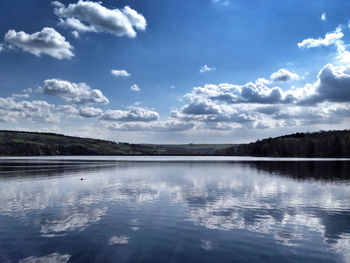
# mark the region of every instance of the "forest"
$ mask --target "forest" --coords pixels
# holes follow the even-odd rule
[[[51,133],[26,132],[14,131],[0,131],[0,156],[39,156],[62,155],[204,155],[239,156],[280,157],[350,157],[350,130],[343,130],[341,131],[322,131],[310,133],[297,133],[278,137],[259,140],[255,142],[247,144],[142,144],[134,144],[123,142],[116,142],[105,140],[75,137]]]
[[[217,150],[217,155],[248,156],[273,157],[350,157],[350,130],[342,130],[340,131],[322,131],[310,133],[297,133],[278,137],[259,140],[252,143],[235,145],[222,150]]]
[[[229,144],[168,144],[134,144],[123,142],[116,142],[105,140],[75,137],[51,133],[26,132],[18,131],[6,131],[0,131],[0,156],[41,156],[64,155],[214,155],[219,151],[232,146]]]

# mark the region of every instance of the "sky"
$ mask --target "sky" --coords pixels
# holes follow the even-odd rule
[[[297,132],[309,132],[323,130],[350,129],[350,1],[342,0],[165,0],[106,0],[102,1],[74,0],[49,1],[37,0],[1,0],[0,5],[0,129],[47,132],[133,143],[240,143]]]

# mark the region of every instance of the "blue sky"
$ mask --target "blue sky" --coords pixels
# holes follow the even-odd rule
[[[350,29],[350,1],[333,1],[205,0],[177,1],[154,0],[116,1],[79,1],[5,0],[0,2],[0,129],[6,129],[55,132],[64,134],[132,142],[167,143],[227,143],[244,142],[294,132],[349,128],[350,104]]]

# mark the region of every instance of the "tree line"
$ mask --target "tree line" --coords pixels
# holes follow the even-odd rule
[[[255,142],[247,144],[238,144],[228,147],[225,145],[206,144],[200,145],[193,144],[183,145],[167,145],[133,144],[103,140],[67,136],[58,134],[10,131],[0,131],[0,155],[5,156],[31,156],[54,155],[218,155],[241,156],[282,157],[350,157],[350,130],[343,130],[341,131],[323,131],[311,133],[297,133],[278,137],[259,140]]]
[[[217,149],[221,149],[227,147],[226,145],[198,145],[194,144],[180,145],[140,144],[133,144],[125,142],[116,142],[105,140],[75,137],[51,133],[26,132],[18,131],[8,131],[4,130],[0,132],[0,156],[39,156],[62,155],[215,155]]]
[[[340,131],[322,131],[310,133],[297,133],[278,137],[259,140],[253,143],[236,145],[217,152],[218,155],[250,156],[271,157],[350,157],[350,130],[344,130]]]

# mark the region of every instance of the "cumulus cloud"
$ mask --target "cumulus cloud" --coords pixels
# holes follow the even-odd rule
[[[256,83],[266,85],[270,84],[273,82],[270,80],[268,80],[264,78],[259,78],[254,82]]]
[[[74,32],[96,32],[95,28],[90,26],[87,26],[84,24],[78,19],[71,17],[70,18],[62,19],[59,20],[59,25],[75,29],[76,31]]]
[[[133,84],[130,88],[130,90],[138,92],[141,91],[141,90],[137,84]]]
[[[18,32],[14,30],[9,30],[5,35],[5,42],[11,47],[15,47],[40,57],[43,54],[45,54],[58,59],[71,59],[74,55],[72,51],[73,48],[68,41],[66,41],[64,37],[53,28],[45,27],[41,31],[32,34],[28,34],[22,31]]]
[[[317,93],[319,93],[315,96],[319,97],[320,100],[324,100],[336,102],[350,102],[350,66],[341,66],[337,67],[331,64],[326,64],[321,70],[318,75],[318,79],[315,84]]]
[[[338,26],[334,32],[328,33],[326,34],[324,38],[314,39],[311,38],[303,40],[302,42],[298,43],[298,47],[301,48],[311,48],[323,46],[335,46],[337,51],[337,55],[336,58],[338,63],[340,63],[345,64],[345,65],[350,63],[350,51],[347,50],[347,46],[342,39],[344,35],[342,31],[342,27]]]
[[[212,71],[217,69],[214,67],[209,67],[208,65],[204,65],[200,68],[199,72],[202,73]]]
[[[194,123],[194,129],[222,129],[220,130],[239,128],[251,129],[252,128],[287,127],[299,125],[310,125],[335,123],[340,124],[349,119],[350,113],[350,66],[334,66],[329,64],[320,69],[316,83],[308,83],[302,87],[294,87],[284,90],[278,87],[269,87],[264,85],[265,81],[249,82],[243,85],[238,85],[223,83],[217,85],[207,84],[202,87],[194,87],[192,91],[183,97],[189,101],[185,105],[171,112],[171,118],[178,121]],[[278,81],[285,81],[300,78],[287,70],[280,70],[271,76],[271,80]]]
[[[337,54],[336,58],[338,59],[338,63],[339,62],[346,65],[350,64],[350,51],[347,50],[346,46],[343,41],[338,41],[336,45],[337,50]]]
[[[57,1],[53,2],[55,14],[60,18],[60,24],[81,32],[107,32],[119,36],[136,37],[137,34],[135,30],[145,30],[147,25],[146,20],[143,15],[126,5],[123,9],[110,9],[102,5],[102,2],[96,2],[79,0],[77,3],[73,4],[65,5]]]
[[[4,98],[0,97],[0,121],[7,122],[17,122],[22,120],[30,122],[49,122],[58,121],[58,118],[52,112],[53,109],[55,109],[55,105],[47,103],[46,101],[37,100],[31,101],[24,100],[20,101],[16,101],[14,97]]]
[[[325,46],[335,45],[342,39],[344,35],[342,32],[342,31],[341,27],[338,27],[334,32],[328,33],[326,34],[324,38],[312,39],[314,38],[309,38],[302,41],[297,44],[299,48],[312,48],[316,47]]]
[[[79,115],[86,118],[95,118],[101,115],[104,112],[101,109],[92,107],[91,107],[86,106],[79,109]]]
[[[298,88],[296,89],[292,87],[290,90],[286,91],[286,93],[290,93],[297,98],[297,104],[306,106],[324,102],[345,102],[350,103],[350,66],[335,66],[331,64],[327,64],[322,68],[318,74],[316,83],[308,83],[302,88]]]
[[[132,75],[130,74],[126,71],[127,70],[122,69],[120,70],[111,70],[111,74],[117,77],[128,77]]]
[[[251,105],[250,103],[246,104],[233,104],[224,100],[220,101],[213,99],[213,94],[210,88],[214,88],[215,85],[206,85],[211,87],[207,90],[199,87],[194,88],[198,94],[191,93],[186,96],[190,101],[179,109],[173,109],[170,115],[172,119],[187,123],[193,123],[195,129],[229,130],[242,127],[242,125],[251,126],[257,119],[257,114],[253,111],[251,106],[245,106],[247,105]],[[229,88],[229,84],[222,84],[224,89]]]
[[[79,115],[79,110],[75,107],[71,105],[59,105],[58,107],[57,105],[57,110],[62,112],[67,113],[71,116],[72,115]]]
[[[281,103],[283,100],[282,95],[282,91],[279,87],[269,88],[263,85],[250,82],[246,84],[242,87],[241,92],[240,94],[244,102],[259,103],[270,103],[268,104],[277,103]]]
[[[237,85],[225,83],[220,84],[216,85],[211,84],[207,84],[203,87],[195,87],[192,92],[185,95],[185,97],[191,100],[202,98],[209,99],[213,101],[219,101],[224,102],[229,104],[248,103],[260,103],[264,104],[283,103],[290,103],[295,99],[292,94],[288,94],[284,92],[278,87],[269,88],[260,82],[256,83],[249,82],[244,85]]]
[[[110,130],[115,131],[136,131],[159,132],[179,132],[189,130],[194,128],[195,124],[191,122],[185,122],[177,120],[166,120],[168,121],[163,121],[147,123],[138,122],[132,123],[121,123],[115,122],[109,123],[105,126]]]
[[[58,79],[46,79],[43,86],[38,89],[43,93],[49,95],[54,95],[62,97],[65,101],[81,104],[108,104],[109,100],[105,97],[101,91],[97,89],[91,89],[87,84],[83,83],[76,83]]]
[[[147,24],[145,18],[140,14],[136,11],[128,6],[125,6],[122,10],[122,11],[127,17],[131,23],[134,27],[140,30],[145,30]]]
[[[171,117],[178,120],[185,121],[192,121],[197,123],[203,123],[208,126],[218,125],[218,123],[225,124],[225,127],[229,125],[226,123],[234,123],[236,127],[241,126],[235,124],[249,123],[255,121],[256,117],[254,111],[249,110],[252,108],[249,103],[247,107],[245,104],[230,105],[223,102],[204,101],[201,103],[195,100],[191,100],[178,110],[176,109],[171,111]],[[191,109],[194,108],[194,111],[190,111],[187,109]],[[199,108],[198,105],[202,105]]]
[[[124,111],[125,110],[107,110],[101,117],[101,119],[109,121],[113,121],[132,122],[147,122],[159,120],[160,116],[159,115],[156,111],[154,111],[147,109],[137,107],[133,107],[128,110]]]
[[[276,72],[272,73],[270,77],[273,82],[287,82],[297,80],[299,79],[299,76],[295,73],[293,73],[283,68],[281,68]]]
[[[221,109],[216,104],[209,100],[198,100],[198,99],[182,107],[181,111],[184,113],[194,115],[205,115],[214,114],[216,115],[221,114]]]
[[[223,110],[218,114],[189,114],[181,111],[173,110],[171,113],[171,117],[176,120],[184,122],[191,122],[196,124],[196,128],[224,129],[231,129],[241,127],[241,124],[246,124],[256,121],[255,116],[244,109],[240,110],[233,108],[229,109]]]
[[[350,105],[346,103],[330,104],[328,102],[324,102],[316,105],[303,105],[301,106],[291,105],[283,107],[280,107],[269,116],[271,119],[276,120],[280,127],[293,126],[301,126],[321,124],[337,124],[342,123],[345,119],[349,119],[350,113]]]

